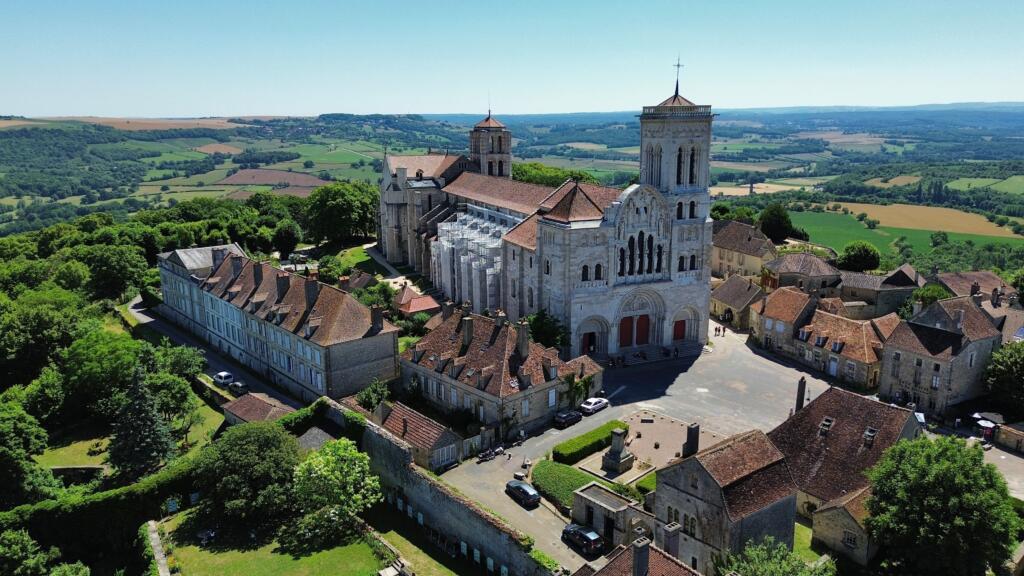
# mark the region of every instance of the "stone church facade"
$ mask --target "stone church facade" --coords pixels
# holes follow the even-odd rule
[[[472,128],[470,155],[387,156],[381,192],[381,247],[390,262],[408,264],[424,274],[451,300],[470,302],[474,312],[503,310],[511,321],[544,309],[570,329],[569,356],[588,354],[599,358],[698,353],[707,337],[712,226],[709,195],[712,107],[696,105],[680,96],[677,92],[658,105],[644,107],[641,116],[641,182],[622,190],[569,180],[555,189],[511,180],[511,131],[490,115]]]

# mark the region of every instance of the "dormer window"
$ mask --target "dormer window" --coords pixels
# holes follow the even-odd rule
[[[867,427],[863,435],[864,441],[865,446],[869,447],[873,445],[873,442],[876,436],[877,436],[878,430],[872,427]]]
[[[801,340],[806,342],[808,340],[810,333],[805,329],[800,329],[798,333],[798,338]]]
[[[824,346],[827,340],[827,336],[817,336],[815,340],[815,346],[822,347]]]
[[[819,435],[826,436],[836,420],[833,417],[825,416],[819,426]]]
[[[831,351],[834,353],[840,353],[844,345],[844,343],[842,342],[836,341],[832,343],[831,347]]]

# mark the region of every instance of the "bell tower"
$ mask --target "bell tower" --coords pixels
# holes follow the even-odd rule
[[[664,193],[681,193],[690,194],[703,191],[706,195],[710,180],[710,159],[712,114],[710,105],[698,105],[679,95],[679,82],[677,77],[674,95],[654,106],[645,106],[640,117],[641,131],[641,164],[640,183],[652,186]]]
[[[477,164],[480,173],[486,175],[511,178],[511,160],[512,135],[505,125],[493,117],[489,109],[487,117],[476,124],[470,133],[470,159]]]

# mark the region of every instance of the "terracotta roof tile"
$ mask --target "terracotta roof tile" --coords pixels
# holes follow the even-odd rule
[[[863,472],[876,463],[886,449],[896,443],[908,422],[915,421],[911,411],[840,389],[831,387],[768,434],[769,439],[784,454],[794,479],[801,490],[823,500],[828,501],[866,486],[868,481]],[[877,431],[870,446],[865,442],[865,433],[869,427]],[[821,426],[826,417],[833,419],[827,433],[821,434]]]
[[[524,220],[509,230],[503,237],[504,240],[530,250],[536,250],[537,224],[539,216],[534,214]]]
[[[972,285],[977,282],[981,292],[986,296],[990,295],[993,288],[999,289],[1007,296],[1012,293],[1016,293],[1015,289],[994,273],[990,271],[973,271],[969,272],[938,273],[937,279],[957,296],[970,296],[972,292]]]
[[[489,112],[486,117],[473,126],[476,128],[505,128],[505,125],[492,116]]]
[[[633,576],[633,545],[620,546],[609,555],[610,559],[603,567],[595,571],[590,565],[585,565],[574,573],[573,576]],[[648,570],[645,576],[702,576],[699,572],[690,568],[677,559],[673,558],[659,548],[650,545],[649,549]]]
[[[801,329],[806,332],[807,337],[805,341],[809,344],[817,345],[819,337],[824,338],[822,345],[843,357],[867,364],[871,364],[879,361],[882,343],[869,320],[855,320],[829,313],[819,309],[815,311],[809,323]],[[837,342],[840,347],[838,352],[834,351],[834,346]]]
[[[811,253],[800,252],[782,254],[775,259],[765,264],[766,268],[777,274],[800,274],[813,277],[839,275],[839,271],[823,259]]]
[[[774,244],[756,227],[737,221],[714,221],[713,238],[713,245],[719,248],[757,257],[764,257],[775,253]]]
[[[413,446],[428,450],[435,448],[438,443],[446,433],[447,429],[439,423],[403,404],[396,402],[391,406],[391,411],[382,424],[385,429]]]
[[[693,456],[705,469],[722,489],[725,500],[727,514],[734,520],[740,519],[794,493],[797,489],[782,453],[772,443],[764,433],[758,430],[752,430],[729,438]]]
[[[672,96],[663,101],[656,106],[660,107],[668,107],[691,106],[695,106],[694,103],[676,93]]]
[[[466,159],[466,156],[446,154],[426,154],[422,155],[387,155],[388,168],[394,173],[398,168],[406,168],[408,179],[415,179],[418,171],[422,169],[424,178],[439,178],[443,176],[460,160]]]
[[[482,203],[505,208],[525,215],[534,213],[540,204],[552,194],[552,188],[518,181],[503,177],[487,176],[471,172],[464,172],[445,186],[443,190],[449,194]]]
[[[758,304],[757,312],[762,316],[792,324],[796,321],[801,314],[811,303],[811,296],[792,287],[783,287],[772,292]]]
[[[227,403],[222,406],[223,411],[231,413],[244,422],[272,421],[294,411],[294,408],[290,407],[263,393],[247,393],[238,398]]]
[[[724,304],[729,307],[738,311],[746,309],[749,305],[763,296],[763,291],[759,285],[754,283],[750,280],[738,275],[733,275],[715,289],[711,294],[711,298]]]
[[[595,204],[576,182],[572,184],[555,206],[549,211],[543,214],[544,219],[565,223],[578,221],[599,220],[603,217],[603,210]]]
[[[896,312],[877,318],[871,320],[880,338],[883,342],[888,339],[899,324],[901,319]]]
[[[818,309],[841,316],[845,316],[847,313],[847,308],[841,298],[831,297],[833,298],[821,298],[818,303]]]
[[[867,502],[871,495],[871,490],[869,485],[836,498],[826,503],[815,512],[816,513],[839,508],[845,509],[856,523],[864,529],[866,526],[865,521],[869,514],[867,507]]]
[[[893,331],[886,344],[915,353],[939,359],[947,359],[959,354],[960,350],[970,342],[1002,336],[989,318],[969,297],[954,297],[933,303],[909,320],[901,322]],[[958,328],[959,318],[962,313],[962,326]]]

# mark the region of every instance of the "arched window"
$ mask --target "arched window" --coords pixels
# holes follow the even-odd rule
[[[690,257],[689,270],[693,270],[697,269],[697,262],[696,255],[691,255]]]
[[[676,169],[676,185],[680,185],[683,184],[683,165],[684,167],[683,151],[681,147],[677,150]]]
[[[630,237],[628,243],[629,258],[628,269],[628,274],[632,276],[635,272],[635,258],[636,254],[635,239],[634,237]]]
[[[655,148],[653,163],[654,173],[654,178],[653,185],[660,188],[661,184],[661,175],[662,153],[660,145]]]
[[[504,168],[503,161],[499,161],[498,164],[498,176],[504,176]]]
[[[645,244],[644,240],[646,235],[641,230],[638,234],[638,241],[637,245],[638,251],[638,260],[637,273],[642,274],[644,270]]]
[[[584,281],[589,281],[589,266],[587,265],[583,265],[581,275],[581,280]]]
[[[489,160],[488,165],[488,175],[493,176],[494,174],[494,162]]]
[[[657,256],[656,267],[655,271],[660,274],[662,270],[663,253],[663,249],[661,245],[657,245]]]
[[[550,262],[549,260],[545,260],[545,274],[548,275],[550,274]]]
[[[676,212],[676,218],[678,219],[682,219],[683,217],[683,206],[682,202],[678,202],[680,203],[677,203]]]
[[[689,218],[695,218],[697,217],[696,212],[696,202],[692,200],[689,204]]]
[[[647,262],[646,271],[648,274],[653,272],[653,267],[654,253],[653,236],[648,235],[647,240]]]
[[[644,166],[646,169],[644,176],[644,183],[649,184],[653,184],[653,160],[654,156],[653,152],[653,148],[650,144],[645,151],[644,160]]]
[[[696,147],[693,147],[690,152],[689,167],[689,185],[695,185],[697,181],[696,178],[696,169],[697,151]]]
[[[532,287],[528,287],[528,293],[527,291],[528,299],[528,306],[532,308],[533,306],[533,297],[534,293]]]
[[[597,280],[602,280],[603,278],[603,268],[601,264],[596,264],[594,268],[594,279]]]
[[[625,249],[620,247],[619,253],[618,276],[625,276]]]
[[[677,271],[680,272],[686,271],[685,264],[685,256],[679,256],[678,259]]]

